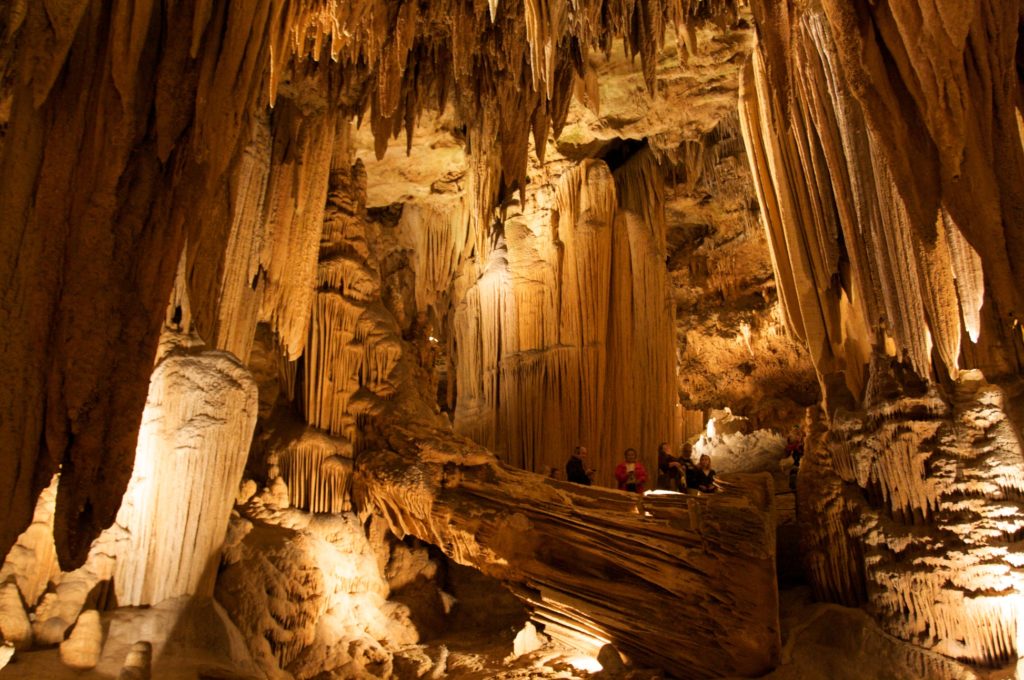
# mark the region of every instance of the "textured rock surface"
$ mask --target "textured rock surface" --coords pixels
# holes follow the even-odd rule
[[[368,219],[362,199],[365,179],[360,162],[346,168],[339,153],[331,177],[313,319],[304,356],[295,367],[295,398],[306,421],[333,432],[329,437],[290,422],[289,408],[279,408],[263,423],[266,490],[253,496],[242,511],[253,527],[229,558],[218,588],[265,669],[281,668],[306,678],[327,667],[385,675],[396,661],[392,648],[409,629],[390,621],[395,604],[382,600],[388,588],[371,576],[344,580],[351,570],[340,563],[366,551],[357,548],[359,523],[350,518],[309,515],[314,498],[340,498],[347,480],[330,478],[323,463],[349,446],[354,463],[353,503],[361,512],[381,515],[396,536],[414,536],[440,548],[449,558],[512,584],[551,637],[594,654],[611,639],[637,661],[701,673],[762,672],[770,667],[778,650],[775,591],[773,493],[768,477],[737,478],[728,493],[706,498],[657,498],[647,501],[626,494],[559,483],[500,464],[490,452],[452,433],[436,411],[431,362],[422,360],[427,337],[404,341],[382,284],[388,258],[387,223]],[[409,583],[394,578],[395,599],[421,631],[435,627]],[[671,621],[683,611],[701,622],[686,644],[669,644]],[[608,191],[609,170],[595,162],[599,191]],[[287,403],[290,369],[281,370],[279,396]],[[716,604],[722,598],[731,602],[729,621],[721,620]],[[282,501],[304,497],[303,507],[287,509]],[[733,631],[740,642],[721,644],[725,629]],[[312,444],[335,451],[326,458]],[[632,613],[642,607],[641,625]],[[607,542],[623,546],[608,552]]]
[[[801,468],[798,492],[804,546],[815,593],[844,603],[865,603],[889,633],[949,656],[998,667],[1020,651],[1020,480],[1024,478],[1019,411],[1021,248],[1020,222],[1024,160],[1019,112],[1018,8],[1015,3],[895,2],[872,3],[825,0],[819,3],[753,2],[761,42],[745,69],[740,100],[741,119],[787,325],[807,344],[823,390],[824,411],[813,424],[809,461]]]
[[[99,612],[91,609],[81,612],[68,638],[59,644],[59,653],[61,661],[67,666],[76,670],[88,670],[93,668],[98,664],[103,644],[103,630],[101,624]]]
[[[221,352],[174,352],[163,358],[154,370],[140,432],[133,474],[116,522],[128,536],[121,548],[113,576],[116,601],[120,606],[152,604],[183,595],[210,595],[227,522],[242,473],[257,414],[257,389],[250,375],[231,355]]]
[[[0,638],[5,643],[19,649],[24,649],[30,647],[32,643],[32,628],[17,586],[13,583],[8,583],[0,589]]]
[[[151,677],[170,680],[197,680],[203,677],[226,677],[250,680],[263,677],[250,656],[242,638],[221,607],[208,598],[204,599],[177,598],[149,608],[123,608],[102,614],[101,623],[106,632],[101,653],[94,668],[87,671],[72,670],[62,663],[57,649],[19,653],[6,669],[0,670],[0,678],[15,680],[98,680],[114,678],[126,680],[149,676],[129,674],[130,664],[139,670],[144,664],[145,649],[149,650]]]
[[[192,341],[166,334],[165,353],[154,369],[133,474],[115,525],[103,532],[93,543],[84,566],[64,573],[56,565],[53,533],[57,480],[40,496],[31,526],[19,537],[0,572],[9,581],[4,590],[8,597],[24,598],[34,616],[32,631],[38,645],[68,644],[64,637],[85,608],[138,604],[154,605],[182,595],[211,594],[228,517],[237,490],[257,413],[256,387],[246,370],[228,354],[187,347]],[[84,667],[99,649],[89,637],[68,646],[69,663]]]
[[[734,477],[727,493],[698,497],[676,495],[643,497],[549,480],[500,465],[484,451],[443,439],[431,442],[424,434],[392,429],[391,451],[371,451],[358,459],[358,483],[367,502],[387,517],[394,533],[414,535],[442,548],[451,559],[513,583],[551,636],[595,654],[608,641],[640,662],[699,677],[733,673],[757,676],[776,662],[778,634],[775,597],[773,488],[767,476]],[[671,621],[692,620],[688,635],[681,639]]]
[[[1013,677],[1013,670],[1007,667],[993,673],[953,661],[937,653],[922,650],[888,635],[862,610],[812,602],[805,588],[782,593],[782,620],[784,644],[779,668],[764,677],[773,680],[949,680],[994,680]]]
[[[467,132],[471,218],[486,224],[501,195],[524,183],[529,137],[544,140],[564,123],[575,74],[583,74],[589,51],[620,37],[644,65],[647,88],[653,88],[655,55],[669,23],[681,29],[735,12],[730,1],[605,6],[594,1],[578,7],[573,21],[564,6],[494,2],[394,4],[381,12],[367,11],[371,4],[336,4],[313,0],[289,0],[242,13],[230,3],[144,3],[135,10],[129,5],[10,3],[3,8],[5,38],[0,60],[4,133],[0,140],[0,174],[9,179],[0,195],[0,278],[5,281],[0,327],[18,330],[5,338],[0,446],[15,464],[0,466],[0,495],[8,521],[0,529],[0,552],[5,553],[30,522],[36,497],[63,463],[55,522],[57,552],[66,570],[84,563],[92,539],[113,522],[128,480],[152,362],[180,254],[184,249],[193,313],[202,336],[213,345],[245,355],[256,310],[275,326],[291,358],[303,351],[328,166],[342,117],[368,113],[378,153],[428,105],[442,109],[450,97]]]

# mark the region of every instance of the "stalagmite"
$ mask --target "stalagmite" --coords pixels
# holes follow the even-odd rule
[[[150,680],[151,676],[152,654],[152,644],[146,641],[141,641],[134,644],[126,657],[125,662],[118,676],[118,680]]]
[[[18,649],[26,649],[32,645],[32,631],[31,624],[25,610],[18,587],[13,583],[8,583],[0,589],[0,639]]]
[[[53,539],[53,516],[56,498],[58,480],[54,478],[52,482],[40,495],[35,508],[31,525],[21,535],[6,557],[0,571],[0,582],[7,582],[13,578],[27,607],[35,606],[51,584],[58,584],[61,579],[61,571],[58,564]]]
[[[219,352],[191,352],[179,350],[163,358],[153,371],[132,477],[117,522],[127,533],[127,541],[117,556],[114,586],[119,605],[155,604],[169,598],[184,595],[203,595],[212,592],[215,570],[231,507],[236,495],[257,413],[256,388],[248,372],[229,355]]]
[[[99,612],[91,609],[83,612],[79,617],[67,640],[61,642],[59,647],[61,660],[66,666],[79,671],[92,669],[97,665],[102,650],[103,632]]]

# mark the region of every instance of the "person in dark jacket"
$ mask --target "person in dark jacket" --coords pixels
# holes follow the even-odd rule
[[[590,486],[596,470],[586,468],[585,460],[587,453],[587,449],[582,446],[576,446],[566,466],[566,479],[571,482]]]
[[[711,467],[711,457],[704,453],[700,458],[698,467],[693,472],[691,481],[692,483],[691,487],[705,493],[712,493],[717,491],[715,484],[715,472]]]
[[[663,442],[659,445],[658,452],[658,488],[685,492],[686,488],[685,478],[684,480],[685,469],[683,463],[669,452],[669,446],[668,442]]]

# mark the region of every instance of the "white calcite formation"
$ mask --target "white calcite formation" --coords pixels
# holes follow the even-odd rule
[[[118,524],[127,534],[126,542],[121,548],[113,576],[116,599],[119,605],[155,604],[169,598],[194,594],[210,594],[231,507],[235,499],[257,415],[257,389],[247,370],[225,352],[170,353],[155,367],[140,434],[133,475],[118,517]]]
[[[872,369],[871,392],[876,398],[867,410],[836,415],[827,434],[819,428],[798,482],[799,513],[803,522],[806,559],[818,595],[850,604],[866,602],[885,628],[893,634],[952,657],[1000,666],[1013,658],[1018,647],[1017,630],[1021,623],[1018,601],[1024,594],[1024,571],[1015,538],[1024,528],[1024,506],[1019,499],[1024,488],[1024,459],[1016,426],[1010,418],[1007,392],[986,382],[978,371],[962,371],[950,403],[933,389],[901,382],[887,360],[879,359]]]
[[[95,540],[83,567],[62,573],[55,563],[53,528],[56,482],[39,499],[32,525],[20,537],[5,561],[1,575],[14,577],[3,589],[5,601],[24,598],[33,615],[32,632],[28,638],[43,646],[63,643],[72,625],[80,626],[83,609],[115,602],[120,606],[154,604],[183,595],[210,594],[231,507],[235,499],[256,417],[256,387],[246,370],[227,354],[186,348],[187,343],[168,335],[167,351],[154,370],[146,415],[140,434],[134,472],[116,523]],[[69,654],[76,658],[88,658],[82,650],[92,650],[82,632]]]

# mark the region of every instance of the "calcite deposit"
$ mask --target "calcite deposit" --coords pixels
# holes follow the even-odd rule
[[[864,604],[892,634],[952,657],[995,666],[1014,660],[1019,651],[1020,481],[1024,472],[1019,414],[1021,171],[1024,163],[1020,119],[1017,3],[892,2],[857,3],[825,1],[817,4],[753,2],[762,40],[744,69],[740,100],[741,121],[788,327],[808,345],[824,398],[811,423],[810,459],[800,472],[798,499],[808,573],[819,597]]]
[[[617,1],[145,0],[9,1],[0,8],[0,677],[577,677],[603,666],[607,675],[974,677],[1014,666],[1020,652],[1024,470],[1021,308],[1024,200],[1020,0],[653,0]],[[613,470],[631,446],[653,475],[660,443],[674,452],[686,441],[718,462],[717,485],[692,493],[614,491]],[[802,607],[804,624],[779,623],[780,587],[805,580],[823,605]],[[593,486],[566,482],[566,460],[584,446]]]

